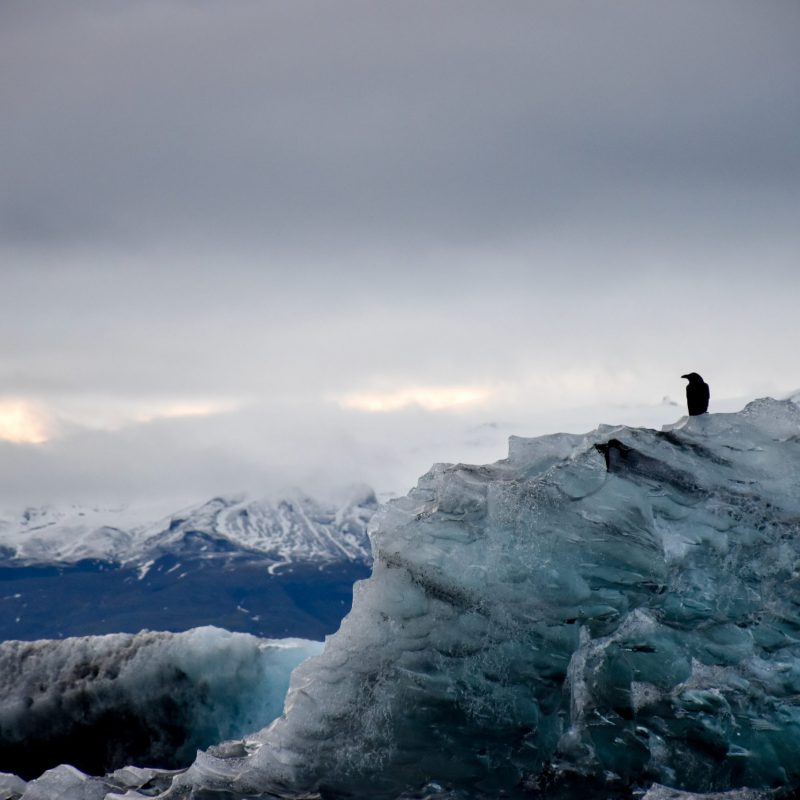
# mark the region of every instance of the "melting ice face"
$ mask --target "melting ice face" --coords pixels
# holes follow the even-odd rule
[[[432,780],[474,794],[534,788],[546,779],[625,785],[659,782],[697,790],[800,784],[800,409],[792,403],[761,399],[739,413],[696,416],[667,431],[603,427],[586,436],[560,435],[511,441],[509,459],[490,466],[436,465],[409,495],[386,506],[373,523],[374,576],[356,586],[353,610],[319,656],[295,670],[284,716],[258,735],[259,750],[246,758],[221,759],[205,754],[175,782],[174,793],[220,789],[243,794],[271,791],[285,797],[312,792],[388,798]]]

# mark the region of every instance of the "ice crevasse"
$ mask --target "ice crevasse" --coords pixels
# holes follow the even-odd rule
[[[373,575],[356,586],[353,609],[321,654],[295,669],[283,716],[246,742],[249,755],[226,759],[205,754],[175,780],[169,794],[180,797],[225,790],[239,795],[394,797],[432,781],[470,797],[525,794],[555,786],[670,786],[703,793],[741,787],[800,786],[800,408],[792,402],[762,399],[735,413],[690,417],[665,430],[602,426],[588,435],[559,434],[532,439],[511,437],[509,458],[487,466],[436,464],[406,497],[387,504],[372,521]]]

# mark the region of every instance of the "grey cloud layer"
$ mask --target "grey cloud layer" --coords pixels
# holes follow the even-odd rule
[[[255,3],[106,2],[46,3],[6,1],[0,15],[0,95],[5,113],[0,178],[6,188],[0,224],[5,239],[29,244],[205,240],[308,250],[346,245],[483,239],[571,226],[635,223],[655,214],[668,229],[705,214],[705,224],[733,232],[747,216],[777,224],[799,175],[800,63],[796,46],[800,12],[794,3],[678,2],[405,3]]]
[[[787,324],[796,317],[796,279],[791,258],[765,254],[761,249],[742,258],[696,255],[680,269],[645,252],[640,259],[652,271],[637,277],[597,267],[598,251],[585,252],[586,272],[541,255],[536,261],[548,275],[540,276],[528,266],[486,255],[480,275],[461,259],[437,274],[438,259],[415,266],[399,263],[396,275],[364,281],[348,272],[320,288],[310,272],[299,283],[264,270],[222,266],[218,270],[156,269],[135,261],[132,265],[6,270],[0,300],[0,393],[62,400],[79,394],[136,397],[322,398],[328,394],[412,384],[499,384],[554,377],[565,371],[591,369],[607,372],[609,383],[617,371],[639,373],[638,400],[658,400],[687,368],[713,372],[727,395],[763,390],[765,378],[791,373],[778,387],[790,390],[800,378],[793,362],[794,340],[787,336]],[[765,261],[782,266],[771,278],[751,266]],[[565,404],[589,402],[578,386]]]

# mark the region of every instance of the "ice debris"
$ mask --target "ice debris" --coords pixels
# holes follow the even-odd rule
[[[777,795],[773,792],[745,789],[732,790],[727,792],[717,792],[700,794],[678,790],[655,783],[642,797],[641,800],[767,800]]]
[[[26,782],[21,779],[16,775],[10,773],[0,772],[0,800],[11,800],[21,795],[25,790],[26,786]]]
[[[433,781],[462,797],[529,796],[546,786],[647,787],[656,782],[686,791],[719,792],[735,789],[800,785],[800,409],[792,402],[763,399],[734,414],[698,415],[663,431],[604,426],[585,436],[560,434],[533,439],[512,438],[509,458],[489,466],[436,464],[408,496],[385,505],[372,523],[374,575],[356,586],[353,610],[319,656],[295,669],[284,715],[258,734],[255,754],[225,758],[206,753],[174,781],[171,797],[215,792],[299,796],[393,798]]]

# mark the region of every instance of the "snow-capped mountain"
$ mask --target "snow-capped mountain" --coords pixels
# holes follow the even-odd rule
[[[373,491],[364,489],[337,508],[326,507],[307,495],[299,494],[272,504],[267,501],[217,497],[187,512],[173,515],[166,526],[163,521],[137,532],[142,538],[136,545],[134,558],[138,559],[164,552],[176,552],[182,549],[208,548],[203,552],[232,546],[259,552],[281,564],[300,562],[324,563],[342,561],[370,562],[371,558],[366,528],[378,505]]]
[[[78,506],[27,508],[21,514],[0,516],[0,560],[26,564],[72,564],[88,559],[126,564],[145,564],[167,553],[192,553],[209,557],[239,551],[258,553],[279,565],[298,563],[369,562],[371,557],[366,527],[378,505],[373,490],[364,487],[353,491],[348,499],[338,506],[326,505],[301,492],[279,501],[222,496],[153,520],[146,517],[148,510],[134,507],[103,508]]]
[[[369,488],[359,488],[338,506],[327,505],[299,492],[279,501],[221,496],[167,515],[145,508],[54,507],[25,509],[21,514],[0,516],[0,639],[35,639],[137,631],[144,629],[183,631],[206,624],[265,637],[297,636],[319,640],[336,629],[351,603],[353,582],[370,574],[371,557],[367,526],[379,504]]]

